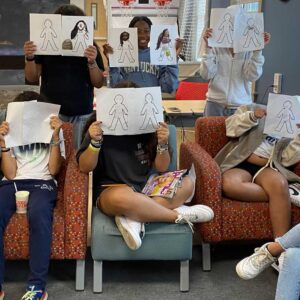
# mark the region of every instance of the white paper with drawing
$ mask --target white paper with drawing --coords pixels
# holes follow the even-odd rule
[[[62,55],[69,56],[84,56],[84,51],[89,45],[93,45],[93,17],[83,16],[62,16]]]
[[[12,102],[8,104],[7,111],[7,115],[6,120],[9,124],[10,129],[8,134],[5,138],[6,146],[11,147],[30,144],[35,143],[50,143],[53,132],[50,126],[50,117],[53,115],[58,115],[60,109],[60,105],[32,101],[28,102]]]
[[[299,132],[299,130],[295,124],[300,123],[300,96],[293,96],[278,94],[269,94],[267,109],[267,114],[265,124],[264,133],[272,135],[278,137],[285,137],[292,138],[296,137]]]
[[[263,13],[247,13],[243,11],[236,16],[234,24],[234,52],[237,53],[246,51],[250,51],[259,50],[264,48],[264,38],[263,34],[264,30],[264,22]]]
[[[150,48],[150,57],[152,65],[173,65],[177,64],[176,47],[176,39],[178,36],[178,32],[177,25],[152,25],[151,30],[150,41],[151,39]]]
[[[102,127],[105,135],[134,135],[155,132],[160,122],[163,122],[163,111],[161,93],[160,87],[150,87],[146,88],[127,88],[115,89],[101,88],[97,94],[97,120],[102,121]]]
[[[234,26],[235,19],[236,15],[240,12],[241,8],[238,6],[233,6],[225,9],[221,8],[215,8],[211,10],[210,24],[210,28],[212,28],[212,36],[208,39],[208,43],[209,47],[233,48]]]
[[[35,54],[42,55],[61,55],[61,15],[55,14],[30,14],[30,40],[33,41],[37,48]]]
[[[134,67],[139,65],[138,56],[138,45],[137,32],[137,28],[109,28],[109,35],[108,41],[114,51],[113,54],[109,54],[109,63],[110,67]]]

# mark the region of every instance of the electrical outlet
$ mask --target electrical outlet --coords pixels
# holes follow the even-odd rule
[[[281,93],[282,79],[282,74],[280,73],[274,73],[273,91],[273,92],[278,94]]]

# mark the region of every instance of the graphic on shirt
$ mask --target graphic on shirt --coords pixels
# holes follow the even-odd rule
[[[219,43],[223,43],[224,39],[226,39],[227,43],[232,44],[233,42],[233,35],[234,25],[232,20],[232,16],[230,13],[226,13],[223,18],[223,20],[219,27],[218,28],[218,37],[217,42]]]
[[[138,47],[137,28],[109,28],[108,42],[113,49],[113,53],[109,54],[109,63],[110,67],[137,67],[139,63],[138,52]]]
[[[159,112],[156,106],[153,101],[153,97],[149,92],[147,95],[146,93],[144,105],[141,111],[141,115],[144,116],[144,119],[142,124],[140,128],[142,130],[146,129],[150,124],[153,128],[153,129],[157,128],[158,124],[158,122],[156,118],[156,114],[160,113]]]
[[[88,30],[87,25],[84,20],[79,20],[75,25],[72,31],[71,32],[71,38],[73,41],[73,46],[74,44],[72,51],[74,52],[78,52],[80,47],[82,47],[83,52],[87,47],[88,46],[87,42],[89,39],[89,34]]]
[[[126,57],[128,59],[130,63],[134,63],[135,61],[134,56],[133,58],[132,52],[134,49],[133,45],[130,40],[130,34],[126,31],[125,31],[120,34],[120,44],[118,48],[118,50],[120,50],[121,51],[120,56],[118,60],[119,63],[124,63]]]
[[[296,138],[300,132],[297,126],[300,122],[300,96],[291,96],[287,95],[270,93],[268,99],[267,111],[263,133],[279,138],[283,137],[288,138]]]
[[[281,131],[285,130],[289,133],[293,135],[294,131],[292,128],[292,120],[295,120],[295,117],[292,111],[293,107],[292,102],[290,101],[285,101],[282,106],[282,108],[278,114],[277,113],[277,118],[279,118],[280,119],[275,129],[275,130],[280,132]]]
[[[116,95],[114,99],[114,103],[109,112],[109,115],[113,115],[111,123],[109,127],[109,129],[114,130],[116,129],[118,123],[120,124],[123,130],[127,130],[128,128],[128,124],[126,120],[125,116],[128,116],[128,110],[126,106],[123,104],[124,100],[123,96],[119,94],[120,95]]]
[[[146,88],[116,88],[112,89],[102,88],[97,91],[97,98],[96,102],[97,114],[97,120],[102,122],[102,128],[105,135],[112,135],[116,136],[121,135],[138,135],[146,133],[151,133],[155,132],[159,125],[158,124],[163,121],[163,106],[161,96],[161,87],[148,87]]]
[[[178,35],[177,25],[151,25],[150,41],[157,41],[154,43],[150,43],[150,58],[151,64],[156,65],[173,65],[177,64],[177,59],[175,43],[176,39]]]
[[[259,30],[258,26],[256,26],[253,18],[249,18],[247,22],[248,26],[245,28],[244,33],[243,35],[247,37],[243,46],[245,48],[249,48],[249,47],[251,43],[256,47],[257,47],[261,46],[261,42],[259,41],[259,37],[261,34],[260,30]]]
[[[171,41],[169,32],[168,28],[165,28],[161,33],[158,38],[156,48],[155,50],[160,50],[159,61],[162,61],[166,59],[170,61],[174,60],[173,59],[171,51],[171,48],[173,48],[172,41]]]
[[[56,37],[57,39],[57,35],[53,27],[52,21],[50,19],[46,19],[44,22],[44,26],[42,31],[40,35],[41,38],[43,38],[43,41],[41,49],[42,51],[46,51],[48,49],[49,45],[53,51],[59,51],[59,49],[56,44],[55,39]]]

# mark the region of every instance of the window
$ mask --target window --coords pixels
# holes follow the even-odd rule
[[[206,0],[181,0],[179,9],[178,14],[179,27],[180,37],[184,39],[185,43],[183,49],[181,53],[184,57],[186,63],[193,63],[197,62],[198,49],[199,45],[199,40],[203,29],[205,25],[205,20]]]
[[[251,12],[260,12],[261,10],[261,4],[262,0],[231,0],[231,4],[242,4],[243,7],[246,11]]]

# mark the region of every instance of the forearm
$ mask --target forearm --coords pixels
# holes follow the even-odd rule
[[[27,61],[25,65],[25,78],[30,82],[34,82],[38,81],[40,76],[40,72],[39,68],[35,62],[33,61]]]
[[[202,58],[200,66],[200,74],[203,79],[207,80],[211,79],[216,75],[217,71],[216,55],[214,54],[212,49],[208,48],[207,48],[205,53],[203,57]]]
[[[89,74],[92,85],[97,88],[101,88],[103,85],[104,78],[103,73],[99,68],[96,62],[92,63],[94,64],[89,64],[88,66],[89,70]]]
[[[171,162],[169,151],[165,151],[161,153],[157,153],[155,159],[154,163],[155,167],[155,169],[159,172],[163,172],[167,171],[169,164],[170,166],[170,160]]]
[[[59,173],[63,160],[63,156],[62,158],[61,153],[59,143],[56,145],[51,145],[49,161],[48,166],[50,174],[53,176]]]
[[[9,151],[5,152],[2,152],[1,155],[1,169],[6,179],[10,180],[14,179],[16,175],[17,167],[15,158],[11,156],[11,152]]]
[[[88,173],[92,171],[96,168],[98,162],[99,154],[101,150],[98,150],[90,146],[80,155],[79,160],[79,169],[84,173]]]

